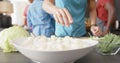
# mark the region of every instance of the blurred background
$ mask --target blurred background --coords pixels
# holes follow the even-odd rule
[[[24,10],[27,5],[29,5],[29,4],[28,0],[0,0],[0,27],[9,27],[13,25],[18,25],[23,26],[24,24]]]
[[[24,11],[26,6],[30,4],[28,1],[30,0],[0,0],[0,27],[5,28],[7,28],[13,25],[17,25],[24,26]],[[120,1],[120,0],[114,0],[115,2],[115,8],[117,13],[116,12],[117,15],[115,24],[113,28],[113,29],[118,30],[120,30],[120,23],[119,25],[120,21],[120,16],[119,18],[120,14],[118,14],[120,12],[119,8],[120,9],[118,4],[116,3],[120,3],[117,1]],[[88,14],[89,15],[88,9],[86,12],[86,23],[85,21],[86,25],[86,28],[89,29],[90,27],[90,22]]]

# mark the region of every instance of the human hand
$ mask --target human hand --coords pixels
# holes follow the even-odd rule
[[[102,36],[103,34],[103,33],[99,26],[91,26],[91,32],[92,32],[94,36]]]
[[[101,36],[103,36],[109,33],[111,31],[106,29],[103,33],[103,35]]]
[[[69,11],[65,8],[58,8],[54,10],[56,11],[53,13],[53,17],[54,16],[56,22],[63,25],[68,26],[73,22],[72,16],[70,15]]]

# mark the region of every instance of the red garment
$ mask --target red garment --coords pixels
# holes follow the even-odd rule
[[[113,4],[113,0],[98,0],[97,5],[97,9],[96,7],[97,13],[98,18],[104,21],[105,23],[108,19],[108,12],[105,8],[105,4],[109,2],[109,3]]]
[[[24,25],[27,25],[27,21],[26,23],[27,19],[27,18],[28,6],[26,6],[24,11],[24,15],[26,20],[24,21]]]

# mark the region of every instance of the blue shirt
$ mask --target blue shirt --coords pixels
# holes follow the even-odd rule
[[[68,9],[68,10],[70,13],[73,19],[73,23],[68,27],[64,26],[60,24],[56,23],[56,28],[55,32],[56,36],[64,37],[64,36],[79,37],[84,36],[86,34],[85,21],[85,14],[86,10],[87,0],[55,0],[55,2],[56,6],[60,8],[64,8]]]
[[[53,18],[50,16],[52,15],[50,15],[43,10],[42,7],[43,0],[34,0],[34,2],[30,5],[28,9],[28,14],[27,12],[28,15],[27,16],[28,26],[31,27],[32,27],[32,31],[36,36],[40,35],[44,35],[48,37],[51,37],[49,36],[54,35],[55,29],[55,24]]]

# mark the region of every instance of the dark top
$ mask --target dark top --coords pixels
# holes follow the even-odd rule
[[[115,5],[115,9],[116,15],[118,20],[120,21],[120,0],[114,0]]]

